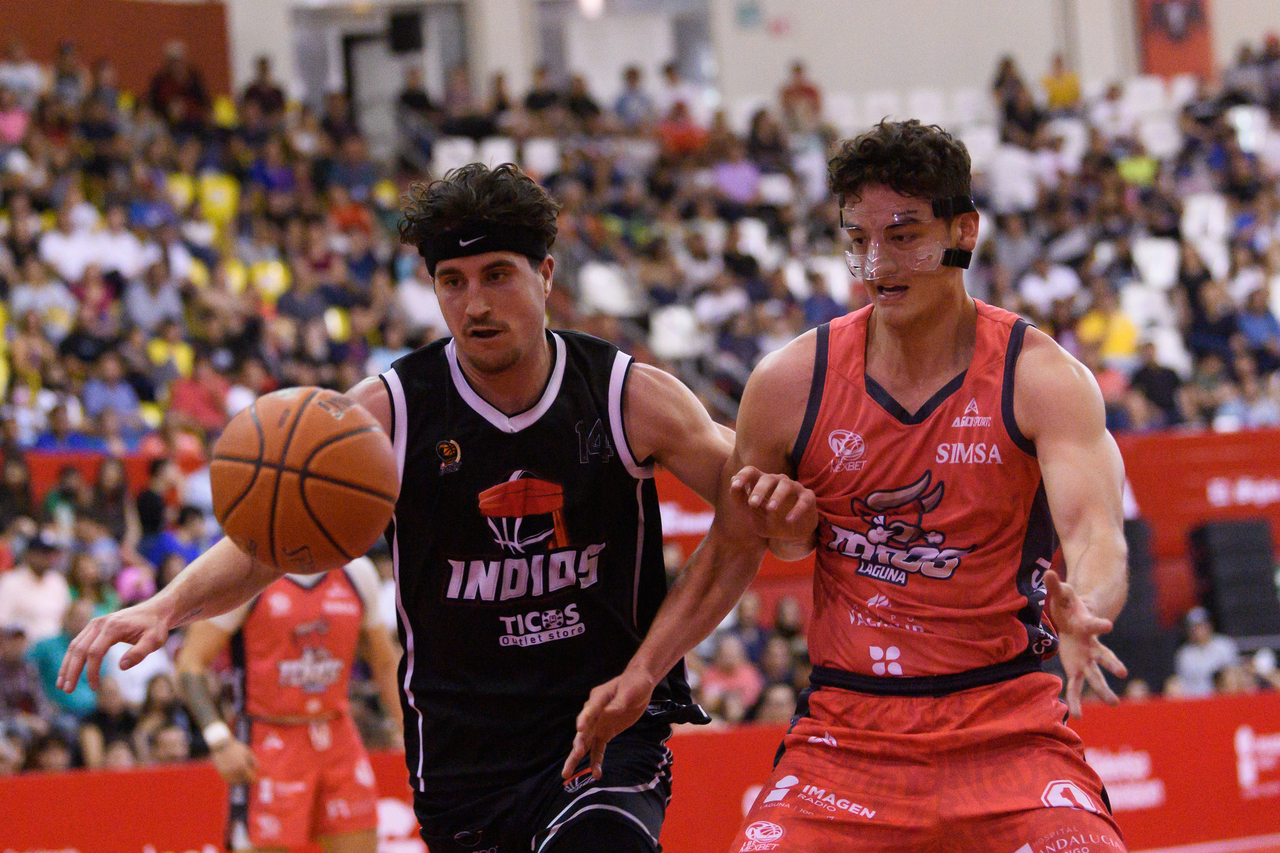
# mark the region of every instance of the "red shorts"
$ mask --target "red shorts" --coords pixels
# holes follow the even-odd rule
[[[377,828],[377,783],[364,747],[351,717],[345,714],[325,722],[308,725],[283,725],[254,721],[251,727],[251,747],[257,763],[257,782],[246,791],[247,816],[245,821],[248,840],[253,847],[301,847],[318,836]]]
[[[1061,682],[1051,674],[1035,673],[997,684],[938,697],[881,697],[828,688],[814,691],[809,698],[809,715],[800,719],[784,739],[785,752],[740,829],[730,853],[754,851],[953,851],[1003,853],[1108,853],[1127,849],[1104,801],[1101,779],[1084,761],[1081,741],[1063,722],[1066,708],[1058,698]]]

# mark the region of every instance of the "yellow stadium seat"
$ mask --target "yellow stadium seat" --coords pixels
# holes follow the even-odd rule
[[[262,294],[264,299],[273,304],[290,285],[291,277],[289,270],[280,260],[257,262],[250,269],[250,279]]]
[[[350,339],[351,333],[351,319],[349,313],[344,309],[332,307],[324,312],[324,321],[329,338],[336,343],[343,343]]]

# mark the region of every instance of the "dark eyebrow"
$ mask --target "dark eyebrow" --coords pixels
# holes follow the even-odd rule
[[[506,259],[498,259],[483,266],[479,271],[482,274],[486,273],[499,268],[513,268],[517,266],[516,262]],[[436,278],[452,273],[457,274],[461,274],[461,270],[454,267],[447,267],[443,266],[446,262],[441,262],[441,266],[437,269]]]

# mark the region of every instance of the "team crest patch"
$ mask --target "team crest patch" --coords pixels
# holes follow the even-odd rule
[[[749,851],[761,851],[772,850],[778,847],[777,843],[785,834],[784,828],[773,822],[760,820],[754,822],[745,828],[746,841],[739,849],[741,853],[749,853]]]
[[[858,471],[865,467],[866,461],[861,458],[865,454],[866,448],[865,441],[859,434],[842,429],[832,431],[828,437],[828,444],[833,454],[831,465],[832,473],[839,473],[843,471]]]
[[[457,471],[460,466],[461,449],[458,443],[453,440],[444,440],[437,443],[436,451],[441,461],[440,473],[445,474]]]

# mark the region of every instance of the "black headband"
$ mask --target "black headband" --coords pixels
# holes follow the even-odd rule
[[[437,265],[443,261],[493,252],[512,252],[532,258],[545,258],[549,250],[548,242],[540,231],[517,225],[503,225],[482,221],[463,223],[454,229],[434,233],[418,245],[419,253],[426,262],[429,275],[434,278]]]

